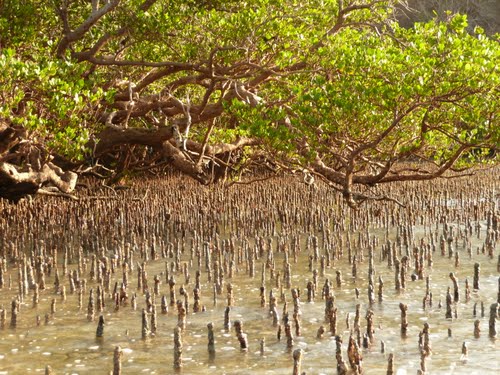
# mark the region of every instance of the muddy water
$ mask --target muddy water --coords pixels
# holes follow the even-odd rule
[[[367,228],[374,242],[375,295],[377,291],[379,275],[384,281],[383,301],[369,306],[367,295],[368,249],[363,246],[356,249],[358,260],[362,252],[364,259],[358,264],[356,277],[352,277],[352,268],[345,251],[341,259],[334,259],[323,275],[318,277],[318,288],[314,302],[306,303],[306,285],[312,278],[309,265],[310,250],[305,247],[310,235],[318,235],[320,255],[324,254],[322,232],[296,229],[302,247],[296,263],[291,255],[292,287],[301,289],[301,336],[294,336],[294,348],[304,349],[302,370],[309,374],[336,374],[335,342],[324,319],[325,302],[321,297],[321,289],[327,278],[331,281],[338,314],[338,334],[342,336],[344,361],[350,330],[345,322],[347,318],[352,329],[356,304],[361,304],[361,333],[366,332],[366,312],[369,307],[374,311],[375,339],[370,347],[362,350],[364,370],[368,374],[386,374],[388,353],[394,353],[396,374],[416,374],[420,366],[418,336],[425,322],[429,323],[432,354],[426,362],[429,374],[464,374],[468,373],[497,374],[500,370],[500,342],[488,336],[489,306],[497,300],[498,283],[497,260],[499,253],[498,241],[493,250],[493,259],[481,251],[486,235],[486,220],[477,221],[481,232],[469,237],[473,254],[470,259],[461,239],[456,241],[460,259],[459,267],[455,267],[455,259],[440,255],[439,246],[433,254],[433,266],[425,268],[425,274],[430,276],[433,305],[424,310],[422,304],[426,289],[425,280],[412,281],[413,263],[409,267],[405,290],[397,292],[394,287],[394,272],[380,256],[382,245],[388,240],[397,241],[397,227],[370,224]],[[108,293],[103,313],[96,312],[96,321],[87,321],[88,289],[98,287],[95,282],[88,281],[82,308],[78,309],[78,293],[69,293],[68,276],[61,276],[62,284],[66,286],[67,298],[63,301],[60,295],[54,294],[54,274],[45,278],[46,289],[40,291],[39,305],[32,307],[33,290],[28,293],[21,305],[16,329],[9,328],[11,302],[18,294],[18,268],[9,266],[5,278],[5,286],[0,292],[0,305],[7,310],[6,327],[0,331],[0,374],[19,374],[42,373],[49,364],[55,374],[107,374],[113,369],[113,349],[119,345],[123,351],[122,368],[124,374],[173,374],[173,333],[177,323],[176,306],[170,306],[167,315],[160,314],[160,297],[170,293],[165,278],[165,261],[170,265],[172,258],[147,261],[149,285],[153,284],[152,275],[161,275],[160,295],[156,297],[158,316],[158,330],[154,337],[141,339],[141,311],[145,304],[145,298],[141,290],[137,290],[137,270],[129,274],[128,294],[137,293],[138,308],[134,310],[129,302],[115,311],[114,303]],[[283,333],[280,342],[266,306],[261,308],[259,292],[262,282],[261,271],[265,256],[255,261],[255,276],[250,278],[246,262],[237,263],[233,279],[225,279],[223,290],[214,303],[213,288],[203,263],[201,270],[201,302],[206,308],[206,312],[192,313],[194,276],[198,269],[196,256],[192,260],[189,249],[192,239],[189,234],[182,240],[176,237],[172,226],[168,241],[184,241],[186,250],[182,254],[182,263],[190,263],[190,282],[185,284],[183,272],[175,272],[177,299],[180,285],[184,284],[189,294],[190,308],[183,336],[183,373],[188,374],[287,374],[292,372],[292,356]],[[243,321],[243,331],[248,334],[249,351],[241,351],[233,327],[225,331],[223,324],[224,311],[227,304],[225,283],[230,281],[234,288],[234,304],[231,308],[230,319]],[[460,288],[460,302],[456,304],[457,318],[445,319],[446,289],[452,287],[449,272],[457,274]],[[443,223],[436,225],[432,218],[427,218],[428,225],[413,225],[414,244],[423,238],[428,242],[430,232],[438,238],[444,227]],[[270,232],[264,237],[272,239],[276,268],[283,274],[284,253],[279,252],[278,240],[291,239],[281,235],[277,224],[274,235]],[[480,290],[472,291],[470,301],[465,300],[464,282],[467,277],[472,290],[473,267],[476,262],[480,263]],[[278,302],[278,310],[281,316],[283,305],[275,280],[270,280],[270,270],[265,272],[266,301],[272,288]],[[210,358],[207,349],[207,322],[213,322],[215,328],[216,358]],[[408,331],[406,339],[400,336],[400,302],[408,305]],[[97,316],[105,315],[104,338],[96,339]],[[236,234],[237,228],[227,229],[218,221],[222,240]],[[473,331],[475,319],[480,319],[481,337],[474,338]],[[112,277],[111,285],[122,280],[122,273],[119,267]],[[293,311],[291,292],[284,289],[289,311]],[[457,236],[465,224],[449,222]],[[343,283],[340,289],[335,282],[337,270],[342,271]],[[316,332],[322,324],[326,330],[324,338],[316,339]],[[87,272],[82,275],[89,281],[90,253],[87,253]],[[461,348],[464,340],[468,347],[468,356],[462,356]],[[244,239],[252,249],[256,237],[249,236]],[[56,312],[51,314],[51,301],[56,298]],[[260,339],[265,339],[265,351],[260,353]],[[331,223],[327,225],[332,233],[340,228]],[[70,271],[78,267],[75,260],[67,266]],[[344,227],[349,228],[350,216],[346,214]],[[353,244],[358,233],[353,229],[351,236]],[[477,303],[477,316],[473,316],[473,305]],[[385,353],[381,353],[381,341],[385,342]],[[59,273],[61,269],[62,256],[59,251]],[[112,211],[118,221],[124,218]],[[355,288],[360,290],[360,297],[356,298]],[[242,240],[236,240],[236,246],[242,246]],[[317,261],[312,268],[321,269]],[[347,231],[342,231],[342,238],[346,238]],[[484,303],[484,318],[480,313]],[[206,215],[203,220],[210,221],[210,216]],[[42,322],[37,325],[37,315]],[[406,249],[400,248],[403,256]]]

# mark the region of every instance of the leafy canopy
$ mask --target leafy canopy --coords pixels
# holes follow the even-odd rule
[[[304,169],[340,187],[345,195],[354,199],[352,185],[370,185],[402,179],[422,179],[438,177],[455,164],[469,165],[496,150],[500,142],[499,110],[500,50],[498,37],[487,37],[480,28],[468,34],[466,16],[450,14],[445,22],[416,23],[412,28],[404,29],[394,20],[399,2],[387,0],[358,1],[318,0],[181,1],[127,0],[46,2],[38,0],[6,0],[1,5],[0,28],[0,82],[3,88],[0,116],[28,129],[32,135],[59,153],[74,159],[84,159],[92,152],[86,145],[91,136],[98,136],[107,120],[118,126],[152,129],[162,124],[161,117],[169,124],[184,118],[181,126],[195,152],[203,142],[211,144],[236,142],[244,137],[254,139],[242,164],[232,166],[234,171],[252,164],[256,155],[273,161],[285,169]],[[396,168],[397,162],[410,159],[434,160],[436,168],[420,173],[414,173]],[[200,161],[211,156],[199,155]]]

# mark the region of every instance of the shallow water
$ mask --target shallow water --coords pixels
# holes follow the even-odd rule
[[[434,302],[433,307],[424,311],[421,300],[425,293],[425,280],[407,281],[406,291],[399,293],[393,290],[393,274],[385,265],[375,260],[376,280],[380,274],[385,282],[384,301],[371,306],[375,314],[376,340],[370,348],[363,350],[363,366],[370,374],[386,372],[387,353],[395,352],[395,366],[399,374],[415,373],[419,367],[418,333],[427,321],[432,329],[430,337],[433,353],[427,363],[428,371],[433,374],[478,372],[496,374],[500,369],[498,340],[487,338],[488,317],[480,318],[482,334],[478,340],[472,336],[474,318],[472,312],[474,302],[484,302],[487,316],[490,302],[495,300],[498,275],[495,262],[484,255],[474,255],[472,259],[462,259],[460,267],[455,269],[447,257],[435,256],[433,269],[430,273]],[[56,373],[105,373],[111,369],[113,349],[118,344],[124,349],[123,373],[170,373],[172,369],[173,330],[177,323],[177,317],[172,307],[167,315],[158,314],[158,332],[156,337],[141,340],[141,308],[144,298],[138,297],[139,307],[135,312],[128,305],[115,312],[112,300],[104,312],[106,324],[104,339],[95,339],[96,322],[86,322],[86,298],[81,312],[77,306],[77,294],[68,294],[65,303],[52,293],[52,279],[46,279],[48,290],[41,292],[39,307],[33,309],[30,296],[22,306],[17,330],[5,328],[0,337],[0,373],[41,373],[49,363]],[[249,352],[241,352],[233,329],[226,332],[223,328],[223,314],[225,307],[225,293],[218,297],[217,306],[213,306],[211,287],[206,281],[202,283],[202,302],[208,307],[206,312],[188,315],[187,326],[184,335],[184,373],[202,374],[212,370],[218,373],[243,374],[255,371],[264,374],[291,373],[291,353],[286,349],[285,340],[278,341],[267,308],[261,308],[259,295],[260,275],[251,280],[241,272],[230,281],[234,287],[235,304],[230,313],[231,319],[242,319],[249,338]],[[318,295],[314,303],[306,303],[303,291],[302,302],[302,336],[296,338],[296,345],[305,351],[302,370],[310,374],[335,373],[335,340],[326,333],[323,339],[316,339],[316,331],[324,322],[324,303]],[[367,284],[362,265],[358,270],[359,276],[355,279],[350,276],[351,267],[345,260],[326,270],[325,277],[335,281],[335,271],[341,269],[345,283],[341,288],[333,287],[339,313],[338,326],[345,343],[350,335],[345,323],[346,314],[350,313],[351,327],[356,304],[361,302],[363,318],[368,306],[365,290]],[[437,308],[439,299],[444,303],[446,288],[452,285],[447,274],[451,271],[455,272],[460,282],[463,302],[463,279],[470,276],[475,261],[481,262],[481,290],[473,292],[470,301],[457,304],[459,320],[444,319],[444,307]],[[292,285],[303,289],[311,275],[307,265],[307,254],[301,254],[298,264],[292,264]],[[214,360],[209,359],[206,348],[206,324],[211,321],[215,325],[217,354]],[[409,329],[406,340],[400,337],[400,302],[408,304]],[[160,274],[164,269],[164,260],[148,263],[149,275]],[[57,311],[46,326],[43,321],[45,314],[50,312],[50,300],[57,298]],[[4,307],[16,295],[16,291],[3,289],[1,294]],[[461,344],[464,340],[468,343],[469,357],[461,360]],[[266,339],[266,350],[262,356],[260,352],[261,338]],[[385,342],[386,354],[380,353],[380,340]],[[360,299],[356,300],[354,290],[357,286],[361,291]],[[36,315],[42,316],[42,326],[36,326]],[[168,286],[163,282],[161,292],[166,295]],[[267,291],[275,283],[267,280]],[[281,254],[276,254],[276,263],[280,264]],[[325,278],[319,277],[319,286],[323,285]],[[452,329],[452,338],[448,338],[448,328]],[[118,281],[122,275],[114,275]],[[287,292],[287,301],[292,302]]]
[[[303,348],[302,370],[309,374],[336,374],[335,341],[330,335],[324,319],[325,302],[321,298],[321,289],[327,277],[331,282],[338,314],[338,330],[343,339],[343,356],[347,363],[346,347],[350,332],[346,325],[347,313],[352,328],[356,305],[361,303],[361,332],[366,332],[365,315],[368,307],[374,311],[375,341],[368,349],[363,349],[363,367],[366,374],[386,374],[388,353],[395,353],[395,369],[397,374],[416,374],[420,366],[418,336],[425,322],[429,322],[432,353],[426,363],[429,374],[496,374],[500,372],[500,340],[488,338],[488,318],[490,305],[496,301],[499,275],[497,271],[498,243],[491,258],[475,250],[484,243],[486,223],[482,220],[480,239],[475,234],[470,238],[473,251],[470,260],[460,238],[457,249],[460,254],[460,265],[456,268],[453,259],[441,255],[439,249],[433,253],[433,268],[425,268],[425,274],[430,276],[433,306],[423,310],[422,299],[425,294],[425,280],[410,281],[413,265],[411,261],[405,291],[397,292],[394,288],[394,270],[387,267],[387,261],[380,261],[381,244],[388,239],[396,240],[396,229],[370,228],[371,237],[380,239],[374,250],[375,305],[369,307],[367,293],[368,250],[364,247],[356,250],[364,253],[364,260],[358,264],[357,278],[353,278],[346,254],[325,270],[325,275],[318,278],[318,291],[314,302],[306,303],[306,283],[313,278],[308,265],[309,252],[304,249],[309,232],[300,232],[302,249],[295,264],[291,255],[292,287],[301,289],[301,336],[295,337],[295,348]],[[108,294],[106,301],[104,338],[96,339],[97,320],[87,322],[87,305],[90,287],[96,289],[96,282],[88,282],[82,309],[78,310],[78,293],[69,294],[68,276],[60,277],[67,290],[66,302],[53,292],[54,275],[46,278],[46,289],[41,292],[38,307],[32,305],[32,290],[21,305],[16,329],[9,328],[10,303],[18,294],[17,285],[18,269],[10,267],[5,279],[11,278],[11,288],[5,287],[0,291],[0,303],[7,311],[6,327],[0,331],[0,374],[22,374],[43,373],[49,364],[55,374],[107,374],[113,369],[113,350],[118,345],[123,349],[122,368],[123,374],[173,374],[173,332],[177,324],[177,309],[171,305],[167,315],[160,314],[160,296],[170,293],[164,272],[166,259],[146,262],[151,286],[153,275],[162,275],[160,295],[156,297],[158,316],[158,330],[155,337],[141,339],[141,311],[146,303],[141,291],[136,290],[137,270],[129,274],[129,295],[137,291],[138,309],[133,311],[130,303],[116,311]],[[248,334],[249,351],[241,351],[233,328],[224,331],[223,322],[226,299],[225,285],[214,306],[213,284],[208,282],[205,267],[201,269],[201,303],[206,306],[206,312],[192,313],[194,278],[197,267],[195,258],[189,270],[191,278],[186,288],[190,296],[191,309],[183,335],[183,374],[250,374],[291,374],[293,361],[291,351],[287,349],[284,332],[279,342],[267,308],[260,305],[261,270],[265,257],[255,260],[255,277],[249,278],[245,263],[237,264],[237,271],[232,279],[224,279],[234,286],[234,304],[230,313],[231,321],[242,320],[244,332]],[[449,272],[457,274],[460,287],[460,301],[457,305],[458,319],[445,319],[446,289],[452,286]],[[480,262],[480,290],[472,291],[470,301],[465,302],[464,281],[467,276],[471,287],[474,262]],[[215,323],[216,357],[210,359],[207,350],[207,322]],[[400,302],[407,304],[409,325],[406,339],[400,336]],[[272,288],[277,298],[281,317],[283,308],[275,280],[270,280],[270,271],[265,272],[266,300]],[[429,227],[413,226],[415,243],[437,229],[434,223]],[[282,272],[284,254],[277,251],[278,235],[272,237],[276,268]],[[377,302],[378,276],[384,279],[383,303]],[[175,273],[177,298],[184,279],[182,272]],[[53,298],[57,301],[55,313],[45,325],[45,315],[50,313],[50,305]],[[190,262],[190,240],[188,236],[182,262]],[[344,282],[340,289],[335,284],[336,270],[342,271]],[[473,334],[474,322],[480,320],[481,336],[475,340]],[[290,290],[284,290],[289,311],[294,310]],[[111,285],[122,280],[121,268],[112,275]],[[316,339],[316,332],[322,324],[327,331],[322,339]],[[461,348],[464,341],[468,344],[468,357],[462,357]],[[322,233],[318,229],[319,249],[323,255]],[[260,339],[265,339],[265,352],[260,352]],[[480,302],[484,302],[485,316],[481,317]],[[473,303],[477,303],[477,317],[473,316]],[[256,238],[247,237],[251,248]],[[356,300],[355,287],[360,289],[360,297]],[[385,353],[381,353],[381,341],[385,342]],[[36,324],[37,314],[41,317],[41,325]],[[438,225],[438,233],[442,233],[443,225]],[[69,263],[69,271],[78,265]],[[320,269],[319,261],[313,268]],[[448,337],[448,328],[453,336]]]

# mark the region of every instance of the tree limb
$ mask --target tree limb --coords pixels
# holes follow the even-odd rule
[[[93,26],[105,15],[110,12],[119,5],[121,0],[111,0],[106,3],[100,8],[93,11],[90,15],[78,28],[73,31],[70,31],[65,34],[59,43],[57,47],[56,53],[57,57],[62,58],[66,50],[70,45],[72,43],[82,38],[90,29]]]
[[[173,134],[172,126],[164,127],[160,127],[157,129],[133,128],[122,129],[114,126],[110,127],[108,125],[98,136],[98,142],[95,148],[95,156],[98,157],[113,148],[114,146],[128,144],[139,144],[153,147],[160,148],[164,142],[172,138]]]
[[[76,52],[72,55],[79,61],[88,60],[93,57],[105,46],[113,39],[115,39],[124,35],[130,30],[130,26],[126,25],[113,32],[107,32],[97,40],[97,42],[89,49],[84,51]],[[139,6],[139,10],[143,12],[148,10],[157,0],[146,0]],[[97,4],[98,2],[93,0],[93,8],[92,12],[94,13],[98,11]],[[133,17],[135,18],[135,14]]]
[[[442,176],[445,172],[449,170],[458,159],[466,150],[472,147],[468,145],[461,145],[447,161],[435,171],[425,174],[418,173],[414,174],[396,175],[390,175],[386,176],[378,181],[378,183],[387,183],[397,181],[422,181],[434,179]],[[366,181],[366,176],[359,176],[354,182],[362,184]]]
[[[78,177],[76,173],[69,171],[65,172],[50,162],[43,165],[40,171],[35,171],[31,170],[25,171],[19,171],[19,167],[9,163],[3,162],[0,165],[0,196],[15,201],[17,201],[24,196],[30,194],[35,194],[43,185],[50,184],[54,185],[61,192],[67,194],[71,193],[75,188]]]
[[[176,169],[193,178],[199,182],[205,185],[210,182],[210,178],[205,175],[203,171],[202,167],[186,157],[186,155],[178,148],[173,146],[169,141],[164,141],[162,147],[163,155],[171,160],[171,163]]]
[[[240,137],[235,142],[231,143],[221,143],[213,145],[205,144],[205,154],[210,156],[217,155],[229,152],[235,151],[242,148],[242,147],[259,145],[262,142],[259,140],[254,138]],[[199,154],[201,154],[203,149],[203,144],[191,140],[187,140],[187,148],[192,151],[194,151]]]

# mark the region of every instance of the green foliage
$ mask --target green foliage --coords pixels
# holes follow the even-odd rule
[[[103,96],[103,89],[93,87],[92,82],[81,77],[85,66],[55,59],[49,60],[42,57],[37,61],[19,59],[13,49],[4,49],[0,55],[0,81],[2,101],[0,108],[0,116],[9,120],[14,124],[23,126],[29,131],[33,139],[43,142],[56,151],[72,159],[79,159],[83,157],[90,134],[90,130],[86,123],[96,122],[93,114],[90,110],[98,105]]]
[[[463,143],[481,146],[499,144],[500,80],[500,50],[498,41],[486,38],[482,33],[471,35],[466,32],[466,16],[456,15],[446,23],[431,22],[417,25],[411,29],[404,29],[394,24],[381,35],[369,29],[346,28],[322,46],[318,53],[308,58],[316,60],[316,71],[287,79],[286,84],[293,97],[288,107],[292,128],[284,132],[276,131],[276,113],[271,115],[269,110],[247,110],[246,116],[236,111],[244,123],[253,118],[253,124],[247,127],[253,136],[267,138],[272,147],[279,147],[279,141],[287,142],[296,137],[302,140],[296,144],[298,152],[304,142],[318,152],[326,156],[332,152],[346,156],[356,146],[374,144],[363,151],[363,155],[382,160],[412,153],[445,161]],[[394,127],[383,139],[379,139],[382,133]],[[290,152],[290,142],[286,149]],[[469,156],[466,161],[474,161]]]
[[[335,0],[298,1],[294,0],[202,1],[157,1],[148,9],[139,10],[144,0],[125,0],[89,28],[88,32],[71,44],[61,60],[54,56],[64,30],[55,2],[36,0],[6,0],[0,4],[0,80],[1,92],[0,115],[28,129],[32,135],[58,152],[74,159],[83,159],[87,140],[100,129],[103,113],[111,111],[121,90],[115,83],[121,80],[137,82],[162,68],[142,66],[141,62],[172,62],[192,65],[163,74],[140,90],[141,97],[167,93],[182,99],[188,97],[194,105],[201,103],[211,82],[214,88],[206,104],[222,103],[223,109],[211,134],[210,142],[230,142],[241,136],[258,137],[270,154],[305,165],[318,155],[327,160],[343,157],[364,144],[362,156],[382,160],[415,155],[445,160],[463,143],[480,146],[500,143],[499,126],[500,49],[498,40],[486,37],[480,28],[473,35],[467,32],[467,18],[461,15],[450,16],[446,22],[419,23],[407,30],[391,21],[395,1],[383,1],[368,9],[361,9],[347,13],[341,27],[336,29],[339,2]],[[235,81],[254,85],[263,101],[255,108],[238,97],[225,100],[228,84]],[[102,60],[132,61],[138,64],[98,65],[78,60],[77,52],[87,52],[105,35],[113,35],[95,57]],[[68,1],[68,27],[74,31],[91,13],[91,2]],[[202,142],[207,124],[195,124],[191,136]],[[362,1],[344,1],[344,6],[366,4]],[[466,161],[479,158],[479,151]]]

